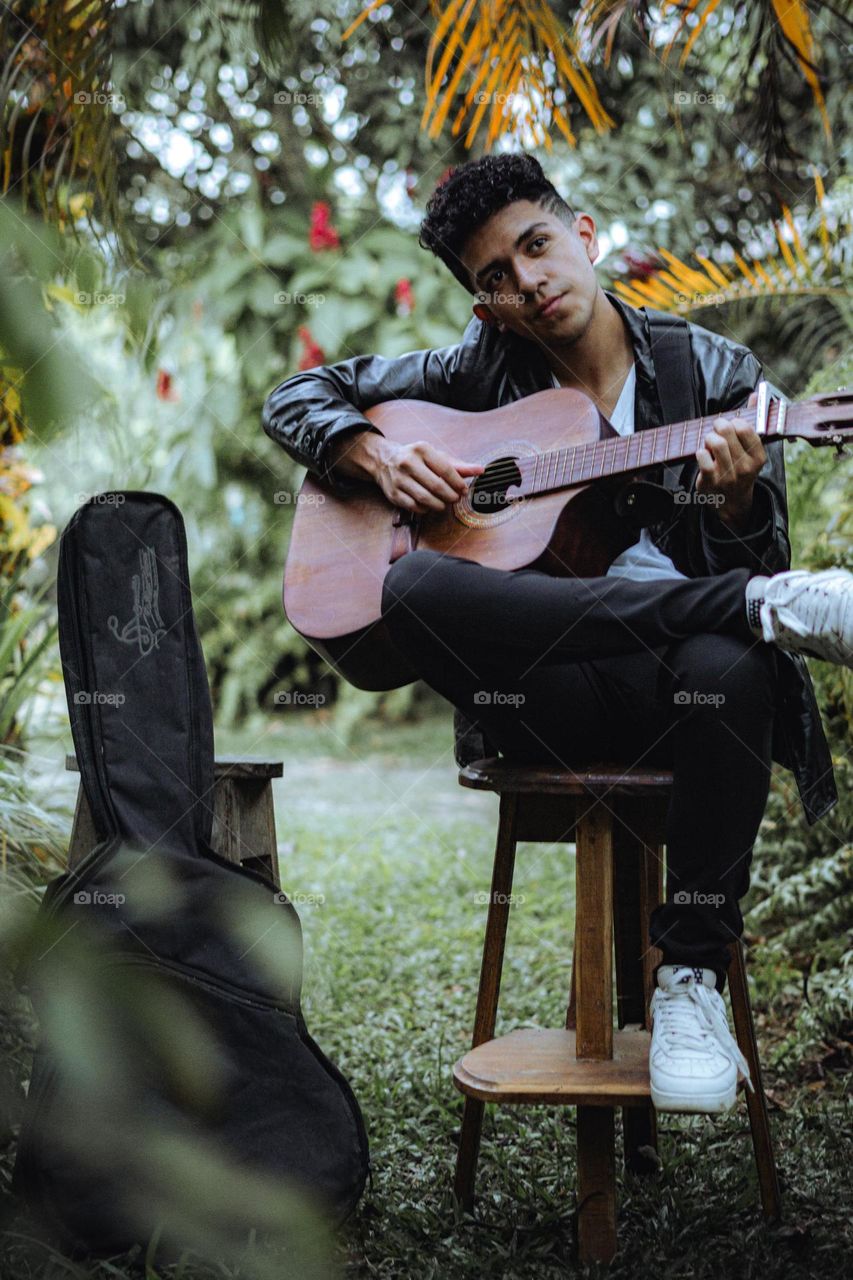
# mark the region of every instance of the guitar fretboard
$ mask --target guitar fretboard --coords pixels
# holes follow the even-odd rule
[[[693,456],[719,416],[735,422],[754,421],[755,410],[744,406],[739,410],[700,418],[579,445],[550,450],[538,455],[521,456],[515,460],[521,476],[521,483],[517,491],[521,495],[532,495],[563,488],[622,473],[628,473],[661,463],[679,461]],[[778,415],[778,401],[772,399],[769,410],[765,439],[772,438]]]

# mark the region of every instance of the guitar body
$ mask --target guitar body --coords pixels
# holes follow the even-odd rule
[[[293,628],[350,683],[365,690],[388,690],[412,682],[418,676],[392,642],[380,615],[383,580],[393,560],[410,549],[425,548],[507,570],[534,568],[555,576],[598,576],[636,536],[615,514],[607,480],[513,500],[511,482],[496,498],[474,488],[490,475],[511,478],[512,459],[616,436],[615,431],[588,397],[574,390],[554,388],[491,411],[466,413],[418,400],[385,401],[364,414],[388,438],[402,444],[424,439],[449,454],[486,466],[487,471],[469,483],[468,494],[443,510],[416,517],[391,505],[377,485],[366,481],[362,490],[343,499],[310,475],[304,479],[297,501],[285,571],[283,598],[285,612]]]

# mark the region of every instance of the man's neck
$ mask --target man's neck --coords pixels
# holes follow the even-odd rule
[[[600,287],[595,296],[591,318],[586,330],[580,337],[567,344],[550,344],[545,351],[546,361],[562,386],[571,387],[582,391],[592,399],[608,417],[614,408],[626,378],[634,362],[634,351],[630,335],[620,314]]]

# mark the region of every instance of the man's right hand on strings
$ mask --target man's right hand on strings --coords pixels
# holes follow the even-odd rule
[[[331,465],[342,474],[360,479],[369,478],[375,482],[391,504],[422,515],[434,511],[441,511],[464,496],[467,486],[465,478],[482,474],[486,466],[469,462],[453,456],[423,440],[401,444],[390,440],[377,432],[365,431],[333,443],[330,452]]]

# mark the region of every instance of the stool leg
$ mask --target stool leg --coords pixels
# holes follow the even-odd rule
[[[775,1221],[781,1217],[781,1197],[772,1144],[772,1140],[744,962],[742,942],[738,939],[729,946],[730,960],[727,972],[737,1042],[747,1061],[755,1092],[745,1086],[746,1098],[758,1176],[763,1213],[766,1220]]]
[[[576,831],[576,952],[575,958],[577,1006],[576,1057],[601,1060],[613,1058],[612,998],[613,900],[613,837],[611,812],[601,803],[596,803],[579,819]],[[615,1107],[577,1106],[578,1216],[578,1253],[582,1264],[593,1261],[610,1262],[616,1251]]]
[[[645,1012],[644,1025],[647,1030],[651,1030],[650,1004],[655,985],[654,970],[663,958],[662,950],[650,944],[649,927],[652,912],[664,899],[663,883],[664,847],[654,827],[644,837],[640,906],[643,931],[643,977]]]
[[[485,936],[472,1044],[472,1049],[493,1038],[495,1028],[513,875],[516,844],[515,832],[518,797],[517,793],[501,793],[499,823]],[[473,1203],[474,1186],[485,1104],[480,1100],[466,1095],[464,1105],[454,1184],[454,1195],[464,1212],[470,1210]]]
[[[576,960],[578,942],[577,929],[575,926],[571,966],[570,997],[566,1015],[565,1025],[566,1029],[576,1030],[577,1001]]]
[[[579,1260],[582,1266],[595,1261],[609,1263],[616,1253],[615,1144],[614,1107],[577,1106],[578,1175],[578,1248]]]
[[[647,870],[645,860],[649,852],[644,841],[645,824],[639,821],[643,811],[632,808],[626,812],[626,823],[618,822],[614,828],[614,936],[616,967],[617,1017],[619,1028],[632,1023],[644,1028],[646,1021],[644,955],[648,948],[648,917],[643,914]],[[657,1172],[658,1162],[641,1149],[657,1150],[657,1129],[655,1109],[650,1103],[641,1107],[622,1107],[624,1158],[625,1168],[637,1175]]]

